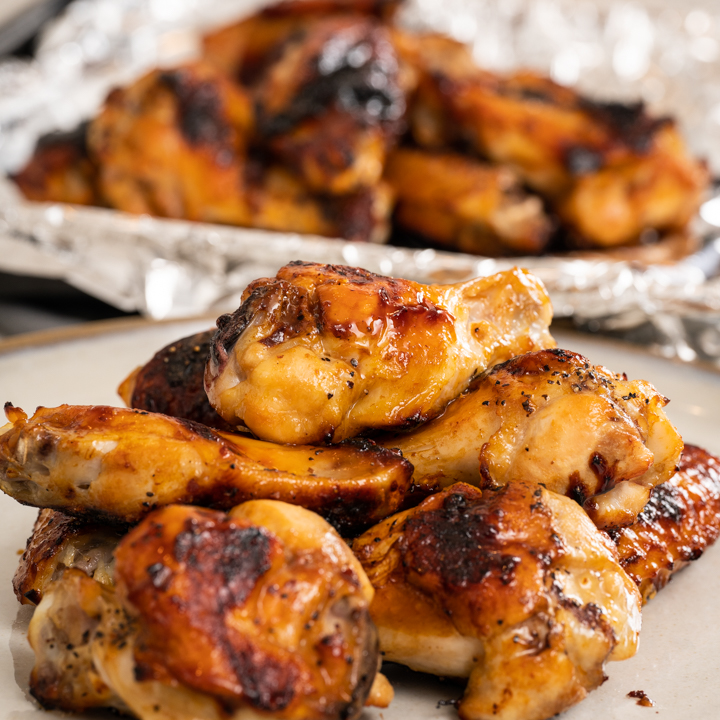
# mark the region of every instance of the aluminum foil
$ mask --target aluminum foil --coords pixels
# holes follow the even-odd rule
[[[162,318],[233,309],[248,282],[296,259],[343,263],[426,282],[452,282],[522,264],[537,273],[549,288],[556,313],[587,329],[612,333],[686,360],[706,359],[720,364],[720,220],[720,194],[702,206],[696,229],[705,239],[703,250],[678,264],[643,267],[631,263],[556,257],[489,259],[460,254],[353,243],[336,240],[128,215],[110,210],[25,202],[11,181],[0,176],[0,270],[58,277],[120,308]],[[409,0],[399,20],[408,27],[440,30],[470,44],[480,65],[501,70],[530,65],[546,71],[559,82],[576,85],[599,99],[644,99],[655,113],[669,113],[677,117],[694,152],[707,158],[714,171],[720,175],[720,8],[715,4],[599,2],[565,0]],[[46,29],[33,62],[11,61],[0,63],[0,171],[11,172],[26,162],[39,136],[53,130],[68,130],[94,114],[111,86],[126,82],[157,65],[170,65],[197,55],[200,33],[260,7],[256,0],[75,0],[63,16]]]

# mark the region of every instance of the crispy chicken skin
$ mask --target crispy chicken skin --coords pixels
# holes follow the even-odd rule
[[[720,459],[695,446],[685,445],[677,473],[669,480],[654,488],[649,501],[634,524],[625,528],[609,531],[610,537],[617,545],[621,565],[631,578],[637,583],[645,601],[650,599],[667,584],[673,574],[701,556],[706,548],[714,543],[720,533]]]
[[[544,212],[541,200],[522,191],[517,175],[507,167],[490,165],[456,153],[426,151],[410,148],[398,148],[390,154],[385,170],[385,177],[395,192],[397,200],[395,219],[400,226],[419,233],[434,241],[461,251],[489,256],[516,254],[539,254],[546,246],[550,238],[552,223]]]
[[[67,568],[77,568],[104,585],[112,585],[113,563],[113,552],[125,529],[95,522],[82,520],[48,508],[40,511],[13,579],[13,588],[20,603],[36,605],[41,601],[47,585],[59,577]]]
[[[579,505],[538,485],[518,481],[499,489],[482,491],[461,482],[425,500],[420,506],[388,518],[357,539],[352,545],[377,593],[371,607],[385,660],[403,663],[418,671],[470,679],[457,709],[462,720],[544,720],[578,702],[604,681],[603,665],[606,660],[623,660],[636,652],[641,619],[639,591],[615,560],[613,544],[595,528]]]
[[[459,480],[487,488],[523,480],[539,484],[580,502],[599,527],[618,527],[632,523],[646,503],[653,487],[672,477],[683,446],[681,438],[662,410],[668,401],[644,380],[631,381],[592,364],[583,356],[568,351],[550,349],[522,355],[497,366],[472,382],[469,390],[451,404],[442,416],[409,434],[382,440],[383,445],[399,449],[414,466],[414,482],[422,486],[444,487]]]
[[[190,420],[219,430],[234,431],[233,427],[224,421],[209,404],[203,382],[204,369],[209,355],[214,330],[208,330],[176,341],[158,351],[149,362],[133,371],[119,386],[118,393],[128,407]]]
[[[12,178],[27,199],[34,201],[59,202],[84,205],[94,205],[101,204],[96,191],[97,181],[97,168],[88,155],[86,140],[87,125],[83,124],[77,130],[70,133],[59,133],[46,136],[40,139],[33,155],[25,166]]]
[[[39,408],[31,420],[18,408],[5,408],[12,425],[0,437],[0,488],[23,504],[53,508],[81,517],[127,523],[139,520],[155,507],[181,502],[226,509],[244,500],[256,498],[280,499],[317,510],[344,532],[355,533],[399,509],[411,486],[412,467],[398,454],[364,440],[352,441],[333,448],[281,447],[238,434],[226,434],[186,420],[134,410],[101,406],[63,406],[53,409]]]
[[[672,120],[650,117],[641,104],[629,105],[595,102],[534,72],[522,71],[505,77],[476,68],[468,47],[439,35],[414,36],[395,30],[394,39],[399,53],[417,72],[419,80],[411,111],[411,123],[416,141],[428,147],[442,147],[459,140],[471,143],[475,150],[492,161],[512,166],[528,185],[551,200],[556,211],[581,244],[604,247],[636,243],[643,230],[652,228],[663,232],[684,227],[697,210],[708,182],[707,165],[690,157]]]
[[[122,540],[116,552],[116,592],[104,588],[79,572],[71,569],[50,587],[31,624],[30,637],[37,657],[31,685],[38,699],[47,706],[76,710],[90,706],[125,708],[143,720],[239,720],[247,718],[318,719],[357,718],[365,702],[388,704],[387,683],[377,672],[379,665],[377,634],[368,612],[374,589],[348,547],[326,522],[310,511],[275,501],[252,501],[234,509],[228,514],[185,506],[170,506],[154,512]],[[104,696],[97,692],[89,700],[81,698],[72,683],[75,662],[85,671],[86,681],[96,677],[106,686]],[[56,642],[77,631],[74,664]],[[377,691],[385,685],[385,698]]]
[[[298,262],[282,267],[276,278],[256,280],[245,290],[241,307],[233,314],[218,318],[218,327],[206,372],[205,385],[211,404],[227,422],[245,425],[260,438],[282,443],[306,443],[337,442],[370,429],[408,428],[439,414],[450,400],[465,389],[473,375],[516,354],[555,345],[548,331],[552,308],[542,284],[527,272],[517,269],[455,285],[428,285],[380,276],[357,268]]]
[[[251,100],[245,92],[209,65],[196,63],[174,69],[152,71],[129,86],[112,92],[98,116],[91,122],[88,133],[90,152],[100,166],[100,192],[111,207],[133,213],[142,213],[201,221],[249,225],[249,214],[244,195],[244,161],[247,137],[253,123]]]

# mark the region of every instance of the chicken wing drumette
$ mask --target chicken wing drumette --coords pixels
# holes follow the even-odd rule
[[[186,420],[141,411],[101,406],[64,406],[54,409],[40,408],[30,420],[19,408],[5,408],[11,423],[0,436],[0,488],[23,504],[53,508],[81,517],[120,523],[135,522],[159,506],[180,502],[227,509],[244,500],[259,498],[278,499],[315,509],[346,533],[355,533],[400,508],[411,487],[412,466],[397,453],[380,447],[369,441],[359,440],[328,448],[279,446],[242,435],[223,433]]]
[[[470,679],[458,707],[462,720],[544,720],[576,703],[604,681],[603,662],[626,659],[636,652],[640,627],[640,597],[636,587],[615,560],[613,544],[596,529],[578,504],[534,484],[515,482],[500,489],[484,491],[459,483],[425,500],[420,506],[387,519],[357,539],[352,545],[377,593],[371,607],[385,660],[400,662],[418,671]]]
[[[380,674],[376,631],[368,614],[374,590],[348,547],[322,519],[307,510],[273,501],[254,501],[234,509],[230,514],[176,505],[158,511],[125,536],[116,550],[115,590],[100,585],[77,570],[67,570],[57,582],[51,584],[31,623],[29,632],[36,659],[30,687],[44,706],[77,711],[89,707],[114,707],[145,720],[219,720],[223,718],[344,719],[357,717],[366,701],[387,705],[393,693]]]
[[[520,480],[542,484],[551,490],[573,498],[584,507],[599,527],[617,527],[632,523],[646,503],[653,487],[672,477],[682,449],[683,441],[662,410],[668,400],[642,379],[632,381],[589,363],[587,359],[570,351],[549,349],[516,357],[474,380],[467,392],[450,404],[443,415],[409,434],[382,440],[385,446],[399,449],[414,466],[414,482],[425,487],[444,487],[458,480],[489,488]]]
[[[701,556],[707,547],[713,544],[720,534],[720,460],[703,449],[690,445],[685,445],[677,473],[669,480],[654,488],[649,501],[634,524],[624,528],[609,531],[610,538],[616,543],[621,565],[638,586],[646,602],[668,583],[673,574]]]
[[[651,118],[641,104],[625,105],[593,101],[536,73],[524,71],[503,77],[475,67],[469,48],[439,35],[414,36],[395,31],[395,44],[402,57],[418,71],[419,83],[410,119],[417,142],[432,147],[442,147],[459,139],[469,143],[479,154],[512,167],[534,189],[546,196],[580,243],[603,247],[637,243],[643,230],[671,231],[684,228],[698,207],[708,183],[708,172],[705,164],[690,157],[674,123],[666,118]]]
[[[134,213],[145,213],[174,218],[247,225],[250,220],[245,197],[244,162],[248,135],[253,124],[252,105],[249,97],[242,89],[209,65],[198,63],[170,70],[155,70],[128,87],[113,90],[98,116],[89,124],[88,139],[91,155],[99,164],[100,192],[111,207]]]
[[[541,283],[524,271],[517,269],[455,285],[428,285],[380,276],[356,268],[297,262],[281,268],[276,278],[255,280],[244,292],[242,306],[232,315],[221,316],[206,373],[205,387],[212,405],[227,422],[245,425],[259,437],[281,443],[337,442],[367,430],[411,427],[440,413],[448,402],[466,388],[472,376],[518,353],[555,346],[548,329],[551,318],[550,301]]]

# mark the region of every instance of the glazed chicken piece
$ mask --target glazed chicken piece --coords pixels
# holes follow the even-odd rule
[[[383,445],[399,450],[414,467],[414,483],[427,488],[442,488],[459,481],[490,488],[524,480],[572,498],[582,505],[599,528],[619,527],[633,523],[648,500],[652,488],[673,476],[683,445],[681,438],[662,410],[669,401],[644,380],[628,381],[624,375],[616,375],[573,352],[549,349],[520,356],[495,367],[471,383],[469,390],[448,406],[443,415],[412,433],[382,440]]]
[[[357,268],[297,262],[280,269],[276,278],[256,280],[244,292],[240,309],[218,319],[218,327],[206,373],[205,387],[212,405],[229,424],[243,424],[259,437],[281,443],[337,442],[371,429],[409,428],[439,414],[449,401],[464,390],[474,375],[514,355],[555,345],[548,331],[551,315],[550,301],[541,283],[527,272],[517,269],[454,285],[428,285],[380,276]]]
[[[610,538],[616,543],[622,567],[637,584],[645,603],[669,582],[673,574],[700,557],[703,553],[720,536],[720,459],[695,446],[685,445],[677,473],[669,480],[654,488],[649,501],[633,525],[609,532]]]
[[[470,679],[457,709],[462,720],[544,720],[578,702],[604,681],[604,661],[629,659],[636,651],[641,620],[639,591],[615,560],[613,544],[595,527],[577,504],[540,486],[516,482],[496,490],[481,491],[461,482],[425,500],[420,506],[384,520],[355,541],[353,547],[376,591],[370,612],[378,629],[384,659],[437,675]]]
[[[111,207],[125,211],[201,221],[248,225],[250,218],[245,198],[244,161],[247,137],[253,125],[252,107],[249,95],[209,65],[197,63],[175,69],[152,71],[128,87],[114,90],[109,96],[103,109],[90,125],[88,139],[91,154],[100,166],[100,192]]]
[[[86,142],[87,125],[83,125],[73,132],[48,135],[39,140],[33,155],[25,166],[12,178],[28,200],[44,202],[59,202],[84,205],[96,205],[101,203],[97,193],[97,168],[89,157]]]
[[[479,154],[514,168],[529,186],[546,196],[581,244],[606,247],[636,243],[643,230],[650,228],[663,232],[683,228],[697,210],[709,180],[705,164],[690,157],[672,120],[649,117],[642,104],[626,105],[593,101],[536,73],[523,71],[504,77],[476,68],[468,47],[437,35],[415,36],[395,31],[395,45],[402,57],[416,69],[419,79],[411,116],[414,137],[421,144],[436,148],[459,140],[469,142]]]
[[[43,706],[75,711],[91,707],[112,707],[146,720],[222,720],[265,717],[292,720],[357,718],[365,702],[387,706],[393,692],[379,672],[378,636],[368,613],[374,592],[356,558],[331,527],[312,512],[274,501],[254,501],[233,509],[229,514],[183,506],[170,506],[152,514],[122,540],[116,552],[116,593],[73,569],[51,585],[30,624],[29,637],[37,658],[30,687]]]
[[[209,404],[203,383],[204,370],[209,354],[214,330],[208,330],[176,341],[158,351],[149,362],[133,371],[120,385],[118,393],[128,407],[190,420],[219,430],[234,431],[233,427],[224,421]]]
[[[547,246],[553,226],[544,212],[541,199],[523,192],[516,174],[507,167],[489,165],[459,154],[432,152],[400,147],[390,154],[385,170],[385,177],[395,192],[397,200],[395,219],[401,227],[417,232],[436,242],[464,252],[489,256],[516,254],[539,254]]]
[[[370,441],[356,440],[331,448],[303,447],[281,447],[242,435],[223,433],[186,420],[135,410],[97,406],[65,406],[53,409],[40,408],[30,420],[19,408],[5,407],[10,423],[0,435],[0,488],[23,504],[57,509],[81,517],[119,523],[134,523],[159,506],[180,502],[227,509],[244,500],[256,498],[280,499],[316,510],[344,532],[352,534],[398,510],[411,487],[412,468],[398,453],[381,448]]]
[[[258,130],[280,162],[299,174],[313,191],[334,194],[343,194],[376,184],[381,178],[387,148],[393,144],[402,127],[401,121],[406,109],[404,80],[387,29],[370,18],[334,17],[313,22],[284,46],[277,60],[269,66],[256,92],[257,102]]]
[[[113,562],[113,552],[125,529],[89,521],[84,521],[51,509],[41,509],[13,580],[13,588],[20,603],[35,605],[39,604],[49,583],[58,578],[67,568],[77,568],[103,585],[112,585]]]

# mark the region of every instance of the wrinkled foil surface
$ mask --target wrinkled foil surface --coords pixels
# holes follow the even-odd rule
[[[71,129],[94,114],[111,87],[129,81],[156,65],[174,65],[198,54],[200,33],[254,11],[265,3],[260,0],[78,0],[44,31],[34,61],[10,60],[0,64],[0,270],[59,278],[123,310],[135,310],[154,318],[180,317],[213,310],[220,312],[234,309],[245,286],[256,277],[274,275],[279,266],[296,259],[357,265],[376,272],[428,282],[453,282],[519,265],[533,270],[547,284],[557,317],[571,318],[578,326],[641,342],[666,356],[720,363],[720,248],[720,192],[703,204],[695,229],[704,241],[701,251],[677,264],[644,267],[630,263],[556,257],[491,259],[453,253],[344,242],[331,239],[128,215],[117,211],[27,202],[5,174],[22,167],[42,133]],[[441,30],[471,45],[479,65],[503,71],[522,66],[543,69],[555,79],[603,100],[644,100],[654,113],[676,116],[692,151],[707,159],[714,173],[720,176],[720,7],[711,2],[625,2],[618,0],[410,0],[400,13],[400,22],[409,28]]]

